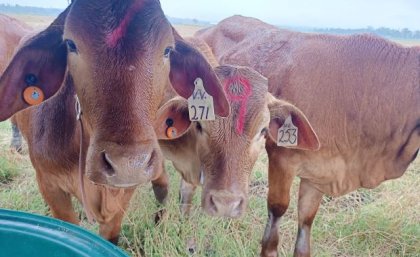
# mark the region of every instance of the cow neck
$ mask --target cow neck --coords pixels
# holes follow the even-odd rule
[[[85,213],[89,222],[93,223],[94,219],[87,202],[86,193],[84,183],[85,172],[86,164],[86,160],[84,152],[83,142],[84,134],[84,128],[83,123],[81,119],[82,112],[79,100],[76,94],[75,96],[76,118],[79,122],[80,132],[80,139],[79,160],[79,167],[78,169],[79,173],[79,177],[80,189],[82,197],[82,204],[84,208]]]

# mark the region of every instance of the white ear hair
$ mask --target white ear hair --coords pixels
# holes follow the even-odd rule
[[[188,106],[188,103],[186,99],[180,96],[176,96],[172,98],[167,102],[159,108],[158,113],[158,115],[160,111],[165,109],[168,105],[169,106],[173,105],[173,103],[179,102],[184,104],[186,106]],[[182,105],[179,105],[180,108]]]
[[[278,99],[271,94],[272,93],[267,92],[266,97],[267,105],[277,100]]]

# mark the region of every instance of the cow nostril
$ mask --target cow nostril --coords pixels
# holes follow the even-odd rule
[[[148,168],[152,167],[156,160],[156,152],[157,151],[153,150],[150,156],[150,158],[148,162],[147,161],[147,166]]]
[[[115,175],[115,171],[113,167],[112,162],[108,155],[104,152],[101,153],[102,157],[102,160],[104,165],[105,171],[108,176],[112,176]]]
[[[214,200],[213,195],[210,195],[209,200],[210,208],[212,208],[217,214],[217,206]]]
[[[235,207],[232,209],[240,213],[242,210],[242,208],[244,204],[244,200],[242,197],[240,200],[235,203],[233,207]]]

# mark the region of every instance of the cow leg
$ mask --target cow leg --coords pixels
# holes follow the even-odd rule
[[[267,204],[269,216],[262,241],[262,246],[261,257],[273,257],[277,256],[277,248],[279,241],[278,226],[280,219],[284,214],[289,206],[290,198],[290,190],[294,177],[294,173],[290,169],[282,168],[277,156],[281,155],[274,153],[277,151],[271,151],[267,148],[269,156],[269,172],[268,177],[269,187]]]
[[[101,236],[115,245],[118,245],[119,238],[120,234],[122,221],[124,216],[124,212],[122,211],[116,214],[111,220],[99,224],[99,233]]]
[[[78,216],[74,210],[71,200],[71,195],[60,188],[59,189],[58,183],[54,183],[53,181],[48,180],[48,176],[45,176],[45,178],[40,174],[41,172],[37,170],[37,178],[38,186],[43,197],[46,202],[50,208],[53,217],[78,225],[80,222]]]
[[[302,179],[300,185],[299,191],[298,210],[298,234],[296,242],[294,256],[297,257],[310,257],[310,237],[311,227],[316,214],[320,205],[322,199],[323,193],[313,187],[309,181]]]
[[[12,132],[12,138],[10,146],[11,149],[17,151],[15,152],[21,153],[22,151],[22,136],[16,124],[16,121],[12,118],[11,122]]]
[[[93,190],[97,197],[101,196],[100,197],[100,201],[92,198],[91,206],[97,210],[95,215],[97,220],[99,224],[99,234],[104,238],[117,246],[121,230],[121,226],[125,213],[129,206],[130,201],[136,189],[120,189],[98,188],[94,185]]]
[[[156,180],[152,181],[152,185],[154,193],[156,198],[160,204],[165,204],[167,199],[168,193],[168,189],[169,179],[163,163],[162,166],[162,170],[161,174]]]
[[[169,179],[163,163],[162,166],[162,170],[161,174],[156,180],[152,181],[152,185],[154,193],[156,198],[159,203],[165,205],[167,200],[168,193],[168,189]],[[155,224],[159,224],[163,217],[166,212],[167,211],[163,208],[157,212],[156,211],[154,221],[155,219]]]
[[[183,179],[181,177],[180,196],[179,194],[180,200],[180,208],[181,214],[184,216],[188,216],[190,213],[190,209],[191,211],[193,197],[196,189],[196,186],[193,185],[187,182]]]

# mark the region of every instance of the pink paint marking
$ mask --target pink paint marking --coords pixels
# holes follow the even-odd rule
[[[135,1],[133,5],[129,8],[127,13],[121,22],[120,25],[106,36],[106,44],[110,47],[112,48],[116,46],[119,40],[124,37],[127,32],[128,27],[135,15],[142,7],[144,3],[144,1],[139,0],[141,1]]]
[[[243,133],[246,113],[247,111],[247,103],[249,99],[249,98],[252,94],[252,89],[250,84],[248,80],[242,77],[235,77],[226,81],[224,85],[225,89],[225,91],[230,102],[238,102],[240,103],[240,107],[236,125],[236,130],[241,136]],[[240,95],[234,94],[229,90],[229,86],[230,86],[235,83],[237,83],[242,85],[243,87],[243,91]]]

